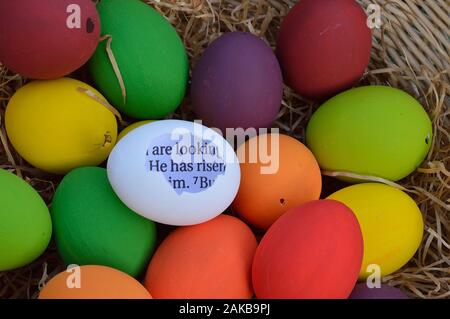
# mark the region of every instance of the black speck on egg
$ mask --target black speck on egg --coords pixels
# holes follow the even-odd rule
[[[95,27],[95,25],[91,18],[88,18],[86,22],[86,29],[87,33],[92,33],[94,31]]]

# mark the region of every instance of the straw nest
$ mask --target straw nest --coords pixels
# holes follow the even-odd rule
[[[381,7],[381,28],[373,30],[373,47],[370,65],[360,84],[379,84],[401,88],[416,97],[428,112],[434,124],[434,138],[429,156],[415,173],[399,182],[398,187],[404,188],[415,200],[422,211],[425,222],[423,242],[413,259],[399,271],[383,279],[390,285],[399,287],[413,297],[424,298],[450,298],[450,177],[449,166],[450,156],[449,83],[450,53],[449,28],[449,4],[444,0],[423,1],[417,0],[358,0],[365,9],[372,3]],[[160,11],[177,29],[184,42],[193,66],[206,46],[224,32],[235,31],[247,31],[264,38],[273,48],[279,23],[296,1],[284,0],[145,0],[148,4]],[[12,94],[26,82],[21,77],[0,66],[0,116],[2,120],[0,130],[0,167],[15,172],[37,189],[44,199],[49,203],[60,178],[43,173],[24,162],[8,142],[3,123],[4,110]],[[49,278],[65,268],[52,243],[46,253],[31,265],[14,271],[0,273],[0,298],[35,298],[41,285]],[[303,140],[306,123],[317,105],[302,98],[286,87],[282,107],[276,123],[280,130]],[[189,119],[194,119],[187,97],[181,108],[174,116]],[[326,176],[324,183],[327,188],[343,186]],[[85,72],[81,71],[75,75],[86,81]]]

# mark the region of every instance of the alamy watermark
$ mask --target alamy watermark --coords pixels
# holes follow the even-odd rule
[[[367,26],[371,29],[380,29],[382,25],[381,14],[381,9],[380,5],[376,4],[369,4],[367,8],[366,7],[366,12],[368,16],[367,21]]]
[[[275,128],[270,129],[264,128],[259,129],[253,128],[244,129],[240,128],[234,129],[227,128],[224,137],[222,131],[216,128],[210,128],[203,126],[201,120],[195,120],[192,128],[180,127],[173,129],[168,135],[168,141],[164,138],[156,143],[152,144],[147,153],[149,159],[155,156],[159,156],[163,153],[171,158],[172,162],[177,164],[208,163],[228,164],[237,162],[242,163],[260,164],[260,174],[274,174],[278,172],[280,164],[280,155],[279,129]],[[237,148],[237,154],[233,150]]]
[[[82,289],[82,272],[80,266],[75,264],[70,264],[72,265],[67,266],[66,272],[69,274],[66,280],[66,284],[69,289]],[[366,273],[370,273],[366,280],[366,284],[368,288],[372,289],[381,288],[381,269],[380,265],[376,264],[369,264],[366,268]]]
[[[69,4],[66,9],[66,13],[68,13],[68,16],[66,20],[66,24],[67,28],[72,29],[81,29],[82,25],[81,24],[81,9],[79,5],[77,4]]]
[[[66,280],[66,284],[69,289],[81,289],[82,285],[82,277],[80,265],[72,264],[68,266],[67,267],[66,272],[69,273]]]
[[[66,24],[67,28],[72,29],[81,29],[81,23],[82,19],[81,14],[81,7],[77,4],[69,4],[66,8],[66,12],[68,16],[66,20]],[[369,4],[366,9],[366,14],[368,15],[367,22],[367,26],[371,29],[380,29],[382,24],[381,17],[381,9],[380,5],[376,4]]]
[[[376,264],[369,264],[366,269],[366,273],[370,273],[371,274],[367,277],[366,282],[367,287],[371,289],[376,288],[381,288],[381,269],[380,265]]]

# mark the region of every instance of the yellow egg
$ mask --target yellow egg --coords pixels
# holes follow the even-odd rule
[[[146,121],[142,121],[134,123],[128,126],[121,131],[117,139],[117,141],[121,140],[123,137],[135,129],[149,123],[155,122],[151,120],[144,120]]]
[[[353,210],[360,224],[363,235],[364,245],[364,254],[362,266],[359,277],[361,281],[369,276],[376,275],[380,271],[381,276],[389,275],[402,267],[413,257],[421,242],[423,234],[423,221],[421,213],[413,199],[403,192],[393,187],[377,183],[366,183],[351,186],[338,191],[328,197],[343,203]]]
[[[6,110],[5,120],[7,133],[12,144],[19,154],[27,161],[34,166],[50,173],[63,174],[77,167],[84,166],[97,166],[107,158],[117,139],[117,123],[113,113],[99,101],[106,101],[102,95],[90,86],[77,80],[65,78],[55,80],[32,82],[19,89],[11,99]]]

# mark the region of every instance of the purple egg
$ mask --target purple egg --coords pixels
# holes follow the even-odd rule
[[[348,299],[409,299],[407,295],[399,289],[386,285],[382,284],[380,288],[371,288],[367,287],[366,282],[357,284]]]
[[[219,128],[224,132],[226,128],[258,128],[269,127],[278,115],[281,104],[283,89],[283,82],[280,66],[271,48],[261,39],[249,33],[241,32],[231,32],[223,35],[216,40],[207,48],[193,71],[191,94],[194,109],[197,115],[207,126]]]

